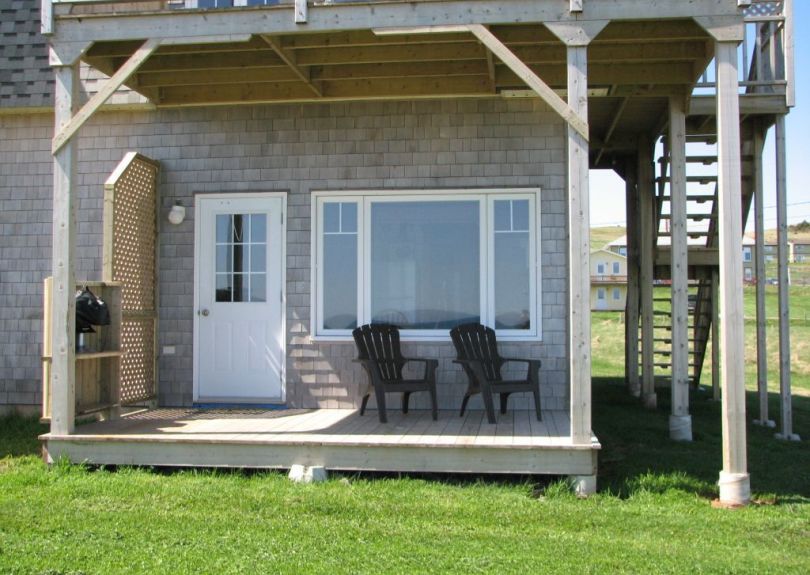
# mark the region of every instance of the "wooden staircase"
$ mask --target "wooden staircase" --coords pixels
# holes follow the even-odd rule
[[[712,279],[718,272],[718,199],[716,138],[713,117],[691,118],[687,125],[686,161],[687,165],[687,231],[689,270],[689,359],[690,381],[694,387],[699,387],[712,330],[712,323],[715,316]],[[666,138],[662,138],[656,181],[656,220],[655,224],[656,264],[653,277],[667,287],[667,291],[658,286],[655,297],[654,362],[656,381],[670,383],[672,371],[672,313],[668,282],[671,274],[668,259],[670,247],[670,161]],[[741,152],[743,181],[742,216],[743,224],[747,219],[753,196],[752,168],[753,154],[753,135],[757,125],[753,120],[743,119],[741,126],[742,147]]]

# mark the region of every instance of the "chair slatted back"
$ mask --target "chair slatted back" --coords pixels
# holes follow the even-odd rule
[[[358,359],[367,359],[376,362],[383,380],[388,381],[402,379],[402,370],[405,362],[400,350],[400,339],[398,327],[387,324],[367,324],[354,329],[352,333],[358,350]]]
[[[501,381],[501,368],[503,361],[497,351],[495,330],[478,323],[466,323],[453,328],[450,333],[459,360],[474,360],[480,362],[488,381]]]

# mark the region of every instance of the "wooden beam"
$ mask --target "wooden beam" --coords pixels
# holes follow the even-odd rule
[[[669,151],[670,157],[671,265],[671,327],[672,349],[671,413],[669,421],[670,438],[677,441],[692,441],[692,424],[689,412],[689,341],[687,216],[686,161],[686,103],[683,98],[673,97],[669,99]]]
[[[572,443],[579,443],[591,436],[591,358],[590,263],[589,170],[589,153],[587,137],[573,122],[568,125],[568,203],[569,225],[569,352],[571,433]],[[568,47],[568,96],[573,118],[588,118],[587,74],[587,46]]]
[[[450,33],[420,33],[410,34],[406,32],[399,34],[392,34],[385,30],[367,30],[336,31],[329,33],[285,35],[280,37],[283,47],[290,50],[321,48],[360,47],[366,46],[377,47],[388,45],[401,45],[428,44],[433,45],[447,43],[465,42],[470,40],[469,31],[464,27],[457,27],[457,31]]]
[[[764,144],[764,140],[761,125],[757,121],[753,131],[753,169],[755,237],[756,314],[757,366],[757,385],[759,400],[759,418],[753,423],[765,426],[775,427],[775,423],[769,419],[768,394],[767,351],[765,292],[766,273],[765,269],[764,234],[763,163],[762,159]]]
[[[744,331],[742,273],[741,172],[737,46],[737,41],[718,42],[715,49],[717,86],[719,237],[720,261],[721,316],[722,320],[720,346],[722,401],[723,466],[719,479],[720,501],[725,504],[747,504],[750,500],[750,480],[747,467],[745,396]]]
[[[297,24],[303,24],[307,23],[308,19],[308,11],[307,0],[294,0],[294,22]]]
[[[296,57],[283,49],[279,41],[275,38],[265,35],[260,36],[276,53],[299,78],[319,97],[323,97],[323,92],[321,88],[317,86],[312,82],[310,70],[300,67],[296,62]],[[306,2],[303,2],[304,10],[304,18],[303,22],[306,22]],[[296,19],[299,14],[299,2],[296,2]]]
[[[223,70],[176,71],[166,72],[144,72],[136,74],[137,90],[152,88],[178,86],[207,86],[223,84],[259,84],[269,82],[300,82],[300,79],[289,67],[285,65],[262,68]]]
[[[485,50],[486,54],[487,68],[488,73],[492,87],[492,92],[495,93],[497,92],[497,88],[495,70],[495,63],[494,56],[491,50],[487,48]]]
[[[682,62],[674,62],[664,67],[659,64],[622,63],[610,63],[596,64],[589,67],[589,80],[592,85],[608,84],[615,85],[632,85],[634,92],[642,90],[650,84],[658,85],[659,91],[650,90],[650,96],[661,95],[660,87],[667,86],[666,95],[685,92],[682,86],[691,85],[694,81],[691,64]],[[553,87],[565,85],[564,67],[554,64],[529,64],[528,67],[536,74],[542,77],[547,84]],[[521,78],[504,66],[496,66],[496,76],[499,85],[506,84],[513,84]],[[521,81],[521,86],[526,83]]]
[[[161,89],[161,107],[184,107],[215,104],[219,105],[245,103],[266,103],[363,100],[443,97],[447,96],[466,97],[492,96],[487,75],[478,76],[447,78],[431,78],[401,79],[395,82],[389,79],[359,80],[331,83],[324,98],[315,97],[309,88],[299,83],[286,82],[282,83],[238,84],[214,86],[203,92],[194,86],[165,87]]]
[[[642,337],[642,402],[647,409],[655,409],[657,405],[654,375],[653,281],[654,261],[654,177],[652,156],[654,144],[646,138],[640,138],[638,145],[638,183],[639,205],[640,290]]]
[[[476,37],[533,90],[556,112],[587,141],[588,135],[587,115],[583,116],[579,114],[556,94],[552,89],[521,61],[496,37],[482,25],[470,25],[469,29]],[[569,100],[571,96],[570,86],[571,78],[571,55],[569,51]],[[587,100],[587,85],[583,89]]]
[[[538,2],[534,0],[501,0],[495,5],[489,2],[473,3],[461,1],[441,2],[336,3],[320,6],[309,15],[307,31],[314,33],[378,28],[423,26],[426,21],[439,26],[454,26],[472,24],[530,24],[539,22],[601,20],[623,19],[631,15],[636,20],[652,20],[656,21],[688,19],[696,15],[727,15],[739,18],[737,6],[715,0],[692,0],[685,2],[638,0],[625,0],[613,2],[589,2],[586,14],[571,13],[558,2]],[[150,37],[170,38],[177,35],[177,30],[202,36],[225,34],[268,34],[301,33],[301,25],[293,22],[291,6],[268,7],[267,12],[274,17],[256,18],[256,10],[176,10],[127,14],[124,18],[116,13],[94,15],[90,18],[83,14],[60,16],[58,34],[61,41],[73,41],[87,38],[93,41],[139,39]]]
[[[232,69],[248,69],[260,67],[277,66],[285,65],[284,61],[269,47],[265,50],[256,50],[245,53],[233,52],[190,54],[156,54],[140,67],[139,72],[157,72]]]
[[[791,393],[789,291],[790,279],[788,265],[788,236],[785,123],[785,116],[781,115],[776,117],[775,130],[776,164],[777,247],[778,272],[779,346],[780,404],[780,430],[778,438],[794,441],[801,439],[793,431],[792,397]]]
[[[40,32],[43,36],[47,36],[53,33],[53,7],[52,0],[41,0],[40,19]]]
[[[70,434],[74,431],[75,419],[75,263],[77,221],[76,174],[78,147],[76,138],[70,138],[54,155],[53,226],[52,250],[53,256],[53,274],[51,316],[51,349],[52,353],[51,374],[51,433]],[[78,102],[79,68],[77,64],[55,67],[54,111],[55,115],[55,132],[62,131],[70,122]]]
[[[625,312],[625,373],[628,390],[634,397],[641,397],[641,383],[639,377],[639,263],[638,235],[639,221],[637,174],[637,158],[626,161],[625,172],[626,197],[627,245],[627,296]]]
[[[106,101],[138,68],[160,45],[160,40],[150,39],[143,44],[112,77],[107,80],[102,87],[70,120],[66,125],[62,126],[52,142],[52,153],[57,153],[79,129]]]
[[[609,143],[625,109],[630,99],[625,97],[620,101],[615,110],[609,126],[602,141],[605,144]],[[594,164],[598,166],[605,150],[605,148],[601,148],[595,160]]]
[[[475,60],[446,62],[367,64],[348,64],[313,68],[313,78],[324,81],[334,81],[383,78],[403,79],[407,77],[444,77],[477,75],[488,76],[488,71],[484,61]]]
[[[783,7],[783,14],[785,18],[784,25],[784,60],[786,84],[786,92],[785,99],[787,107],[791,108],[795,106],[795,45],[793,0],[784,0]]]

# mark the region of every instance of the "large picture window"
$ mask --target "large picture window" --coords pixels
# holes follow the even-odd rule
[[[313,197],[313,325],[315,337],[347,337],[353,328],[364,323],[390,323],[399,326],[404,337],[416,339],[446,338],[451,327],[468,322],[481,322],[494,327],[502,338],[537,338],[539,334],[539,194],[539,190],[478,190],[462,192],[433,191],[404,193],[365,192],[348,195],[317,191]]]

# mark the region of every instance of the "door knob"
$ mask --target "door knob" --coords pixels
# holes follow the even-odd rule
[[[202,309],[200,312],[201,315],[205,317],[206,317],[209,315],[210,311],[207,309]]]

